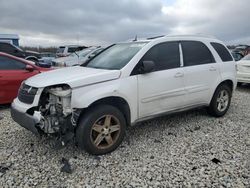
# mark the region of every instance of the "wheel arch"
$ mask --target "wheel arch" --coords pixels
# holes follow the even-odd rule
[[[217,86],[216,90],[219,86],[224,85],[230,86],[229,87],[231,90],[232,92],[234,88],[234,84],[232,80],[228,79],[223,81]]]
[[[28,56],[24,59],[29,60],[34,60],[38,61],[38,58],[35,56]]]
[[[233,93],[234,87],[234,83],[231,79],[227,79],[222,81],[217,85],[217,86],[214,91],[209,101],[209,105],[210,104],[215,93],[218,87],[222,86],[220,85],[225,85],[229,86],[229,87]]]
[[[125,118],[126,122],[126,124],[130,126],[131,124],[131,114],[130,107],[128,103],[124,98],[117,96],[108,96],[110,97],[105,97],[97,100],[93,102],[86,108],[81,109],[81,113],[80,116],[81,116],[90,108],[99,105],[103,104],[108,105],[109,105],[113,106],[117,108],[121,111]]]

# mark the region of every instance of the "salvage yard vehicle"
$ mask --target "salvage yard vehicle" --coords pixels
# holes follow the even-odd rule
[[[55,67],[64,67],[80,65],[80,64],[85,63],[85,62],[99,53],[104,49],[100,47],[90,47],[85,49],[84,49],[81,51],[73,53],[70,55],[66,57],[63,57],[55,59],[52,61],[52,65]]]
[[[105,154],[114,150],[121,144],[127,127],[148,119],[165,114],[173,113],[198,107],[207,107],[208,113],[216,117],[221,117],[227,112],[230,105],[232,94],[236,86],[236,71],[235,62],[231,54],[222,42],[214,38],[200,35],[183,35],[181,36],[169,36],[118,43],[107,48],[101,53],[83,65],[56,70],[35,76],[23,82],[18,96],[12,104],[11,111],[12,118],[22,126],[36,134],[44,134],[53,135],[64,144],[71,138],[75,138],[76,144],[81,148],[92,154]]]
[[[74,45],[68,45],[66,46],[62,46],[58,47],[56,54],[57,57],[65,57],[75,52],[80,51],[88,47],[84,46]]]
[[[241,53],[237,52],[233,52],[235,51],[231,52],[232,56],[234,57],[235,61],[239,61],[240,60],[244,57]]]
[[[0,52],[0,104],[4,104],[11,103],[16,96],[17,98],[18,90],[22,82],[28,78],[42,72],[50,70],[51,69],[46,69],[36,66],[29,61],[4,53]]]
[[[53,53],[47,52],[43,52],[42,54],[41,52],[41,57],[37,63],[38,66],[46,68],[50,68],[52,66],[52,62],[55,58],[56,55]]]
[[[237,67],[237,77],[238,85],[241,85],[243,83],[250,83],[250,54],[249,54],[243,58],[239,61],[238,60]]]
[[[0,52],[2,52],[18,57],[23,58],[27,60],[35,62],[35,63],[39,61],[37,60],[42,57],[40,55],[38,52],[30,51],[25,51],[18,47],[12,44],[4,42],[0,42]]]

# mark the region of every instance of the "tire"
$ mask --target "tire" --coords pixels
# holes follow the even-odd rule
[[[242,85],[242,83],[241,82],[237,82],[237,87],[241,87]]]
[[[229,86],[228,86],[224,84],[218,86],[215,92],[208,108],[208,113],[213,116],[216,117],[221,117],[225,115],[228,110],[230,106],[232,94],[232,91]],[[220,97],[223,96],[222,98]],[[220,102],[220,106],[219,104]],[[225,105],[222,105],[223,104]]]
[[[120,145],[124,138],[126,129],[126,122],[124,117],[122,113],[116,108],[110,105],[97,105],[92,107],[85,113],[83,115],[80,119],[78,126],[76,130],[76,140],[78,147],[85,150],[89,153],[95,155],[101,155],[106,154],[113,151]]]

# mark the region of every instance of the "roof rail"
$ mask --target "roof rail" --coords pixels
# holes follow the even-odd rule
[[[187,34],[173,35],[169,34],[171,35],[166,35],[166,37],[200,37],[211,38],[215,39],[215,37],[211,35],[201,34],[203,33],[199,33],[195,34]]]
[[[161,36],[156,36],[147,38],[147,40],[151,40],[163,37],[165,37],[165,35],[159,35]]]

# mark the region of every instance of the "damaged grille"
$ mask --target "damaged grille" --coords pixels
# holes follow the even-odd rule
[[[34,100],[36,94],[38,90],[38,88],[32,87],[25,84],[22,84],[22,85],[19,90],[18,95],[18,99],[22,102],[28,104],[32,104]]]

